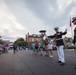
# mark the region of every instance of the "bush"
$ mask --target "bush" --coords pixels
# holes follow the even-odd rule
[[[1,40],[0,39],[0,44],[4,45],[3,44],[3,41]]]
[[[27,44],[27,43],[23,38],[19,38],[13,43],[20,46],[26,46]]]
[[[70,47],[65,46],[64,49],[76,49],[76,47],[74,46],[68,46]]]

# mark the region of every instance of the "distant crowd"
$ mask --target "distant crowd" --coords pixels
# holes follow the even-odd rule
[[[38,54],[40,52],[41,57],[43,53],[43,51],[46,51],[46,55],[44,56],[48,56],[53,57],[53,51],[52,53],[53,47],[53,39],[52,39],[48,37],[44,40],[43,38],[40,42],[37,42],[36,40],[36,42],[32,44],[32,49],[34,54]]]
[[[0,44],[0,54],[4,53],[8,53],[9,50],[13,50],[14,53],[19,50],[26,50],[26,46],[20,46],[16,44],[9,45],[11,44],[8,43],[4,43],[6,44]]]

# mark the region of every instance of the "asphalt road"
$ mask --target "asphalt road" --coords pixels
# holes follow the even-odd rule
[[[42,56],[40,56],[40,52],[38,55],[34,55],[32,52],[32,50],[27,50],[29,51],[21,50],[23,51],[19,51],[15,53],[14,53],[11,51],[7,52],[9,53],[5,53],[1,55],[0,56],[0,75],[76,75],[76,69],[73,68],[76,66],[76,51],[65,51],[66,63],[64,66],[61,66],[58,62],[57,64],[58,59],[58,56],[56,51],[53,51],[53,56],[54,56],[53,58],[47,57],[45,57],[45,53],[44,51]]]

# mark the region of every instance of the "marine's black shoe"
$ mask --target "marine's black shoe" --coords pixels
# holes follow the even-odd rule
[[[62,61],[60,65],[65,65],[64,61],[63,63]]]
[[[61,63],[61,61],[57,61],[57,63]]]

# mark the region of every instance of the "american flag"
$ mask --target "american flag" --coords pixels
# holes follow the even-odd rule
[[[72,25],[72,21],[70,19],[70,28]]]

